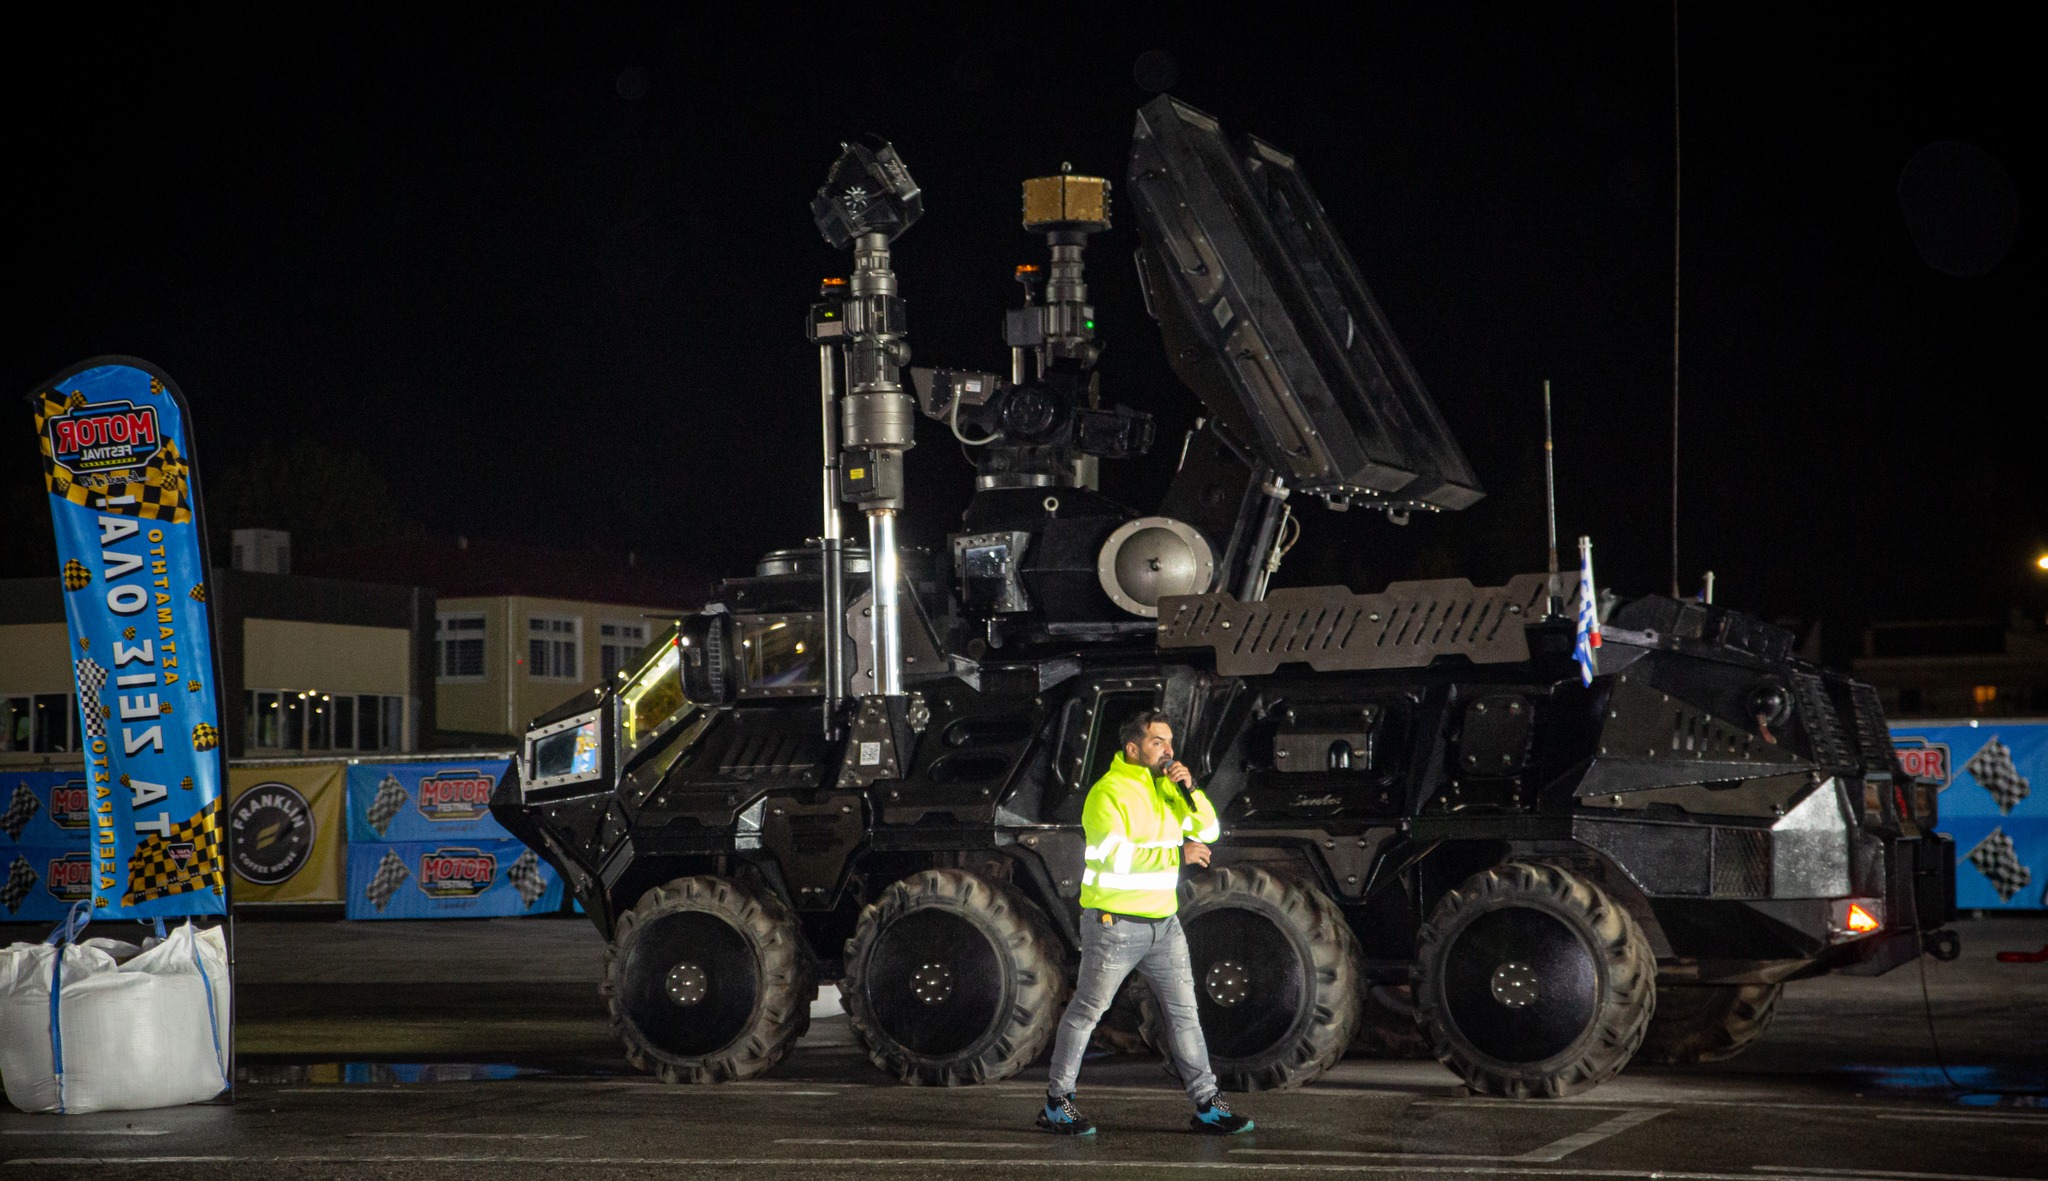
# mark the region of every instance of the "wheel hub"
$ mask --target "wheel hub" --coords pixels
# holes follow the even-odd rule
[[[1208,995],[1217,1005],[1228,1008],[1238,1005],[1250,995],[1251,987],[1250,975],[1242,964],[1228,959],[1217,961],[1210,966],[1205,975],[1204,986]]]
[[[1491,981],[1491,991],[1495,1000],[1510,1009],[1523,1009],[1534,1003],[1538,999],[1537,978],[1534,969],[1523,963],[1508,961],[1501,964],[1495,969]]]
[[[696,1006],[704,1001],[709,991],[708,977],[702,966],[686,961],[677,963],[668,972],[665,983],[667,994],[674,1003],[684,1008]]]
[[[1539,1063],[1568,1050],[1593,1026],[1603,999],[1602,974],[1589,943],[1568,920],[1535,906],[1510,905],[1476,916],[1451,942],[1441,967],[1443,993],[1451,1021],[1478,1051],[1499,1062]]]
[[[949,1000],[953,992],[953,978],[951,970],[944,962],[924,962],[910,978],[913,994],[926,1005],[939,1005]]]

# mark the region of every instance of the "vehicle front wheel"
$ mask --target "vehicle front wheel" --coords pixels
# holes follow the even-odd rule
[[[677,879],[647,892],[621,916],[607,955],[603,990],[613,1029],[625,1045],[628,1063],[669,1083],[708,1083],[750,1079],[772,1068],[808,1028],[811,1003],[817,991],[816,968],[794,914],[772,894],[726,878],[697,876]]]
[[[1639,1048],[1656,1006],[1655,960],[1635,920],[1592,882],[1568,870],[1547,864],[1509,863],[1480,872],[1443,897],[1423,928],[1418,953],[1420,976],[1415,992],[1418,1018],[1437,1057],[1479,1093],[1509,1097],[1560,1097],[1595,1086],[1619,1073]]]

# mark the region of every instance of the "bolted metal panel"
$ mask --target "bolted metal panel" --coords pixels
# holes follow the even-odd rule
[[[1525,574],[1498,588],[1476,588],[1464,578],[1397,583],[1376,594],[1358,594],[1343,587],[1289,588],[1271,592],[1263,600],[1247,603],[1226,592],[1161,599],[1158,645],[1161,649],[1213,649],[1220,675],[1263,675],[1290,661],[1302,661],[1319,671],[1424,667],[1440,656],[1459,654],[1478,664],[1514,663],[1530,659],[1525,625],[1551,618],[1547,574]],[[1568,615],[1572,605],[1565,601],[1560,608]]]
[[[1476,477],[1291,156],[1253,138],[1233,143],[1214,118],[1164,95],[1141,109],[1134,132],[1127,190],[1144,234],[1143,267],[1154,310],[1181,372],[1215,415],[1232,424],[1293,487],[1334,501],[1436,510],[1465,508],[1482,496]]]
[[[1771,897],[1784,899],[1830,899],[1850,895],[1850,827],[1837,779],[1829,778],[1815,785],[1805,798],[1772,826]]]

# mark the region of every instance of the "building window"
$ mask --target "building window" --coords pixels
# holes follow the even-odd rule
[[[438,615],[436,623],[435,656],[437,678],[442,681],[480,680],[485,674],[485,616],[480,613],[450,613]]]
[[[566,680],[580,680],[579,642],[581,621],[575,617],[551,616],[529,617],[529,675],[535,678]]]
[[[309,690],[249,690],[244,693],[245,746],[250,753],[292,754],[333,751],[386,752],[402,750],[404,735],[404,698],[396,695],[360,694],[332,694]]]
[[[1978,685],[1973,687],[1973,701],[1976,713],[1983,714],[1995,711],[1998,696],[1998,687],[1994,685]]]
[[[58,694],[8,695],[0,696],[0,752],[62,753],[79,749],[75,739],[77,729],[76,710],[72,695],[65,693]]]
[[[648,627],[644,621],[607,621],[600,624],[601,677],[608,682],[620,672],[633,667],[640,652],[647,643]]]

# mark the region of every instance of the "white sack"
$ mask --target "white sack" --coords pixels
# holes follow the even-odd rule
[[[207,1100],[225,1089],[230,1011],[230,984],[223,938],[219,928],[201,931],[188,923],[148,949],[130,955],[130,947],[101,939],[62,948],[20,943],[0,951],[0,1074],[8,1101],[23,1111],[72,1113],[152,1108]],[[63,955],[58,1021],[63,1069],[61,1081],[54,1069],[50,989],[53,961]]]

